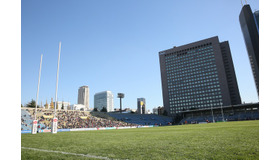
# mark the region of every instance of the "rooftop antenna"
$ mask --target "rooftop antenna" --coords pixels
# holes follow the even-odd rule
[[[246,5],[247,4],[247,0],[245,0]]]
[[[242,0],[241,1],[242,8],[244,6]]]

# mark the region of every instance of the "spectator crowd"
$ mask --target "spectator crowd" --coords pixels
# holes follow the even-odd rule
[[[122,121],[106,119],[104,118],[95,117],[90,114],[91,113],[86,111],[62,110],[57,110],[56,112],[56,116],[58,119],[58,129],[62,129],[83,128],[91,128],[112,127],[117,127],[134,126],[138,126],[135,124],[127,123]],[[51,127],[51,122],[53,118],[54,112],[53,110],[39,109],[37,109],[37,113],[38,127],[40,129],[50,129]],[[33,109],[26,109],[27,112],[31,115],[32,119],[35,119],[35,110]],[[27,121],[31,124],[25,124],[25,121],[23,115],[22,116],[21,121],[22,125],[31,126],[33,122]]]

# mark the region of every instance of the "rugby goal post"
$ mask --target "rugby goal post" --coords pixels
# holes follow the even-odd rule
[[[52,120],[51,133],[57,133],[57,123],[58,119],[57,118],[53,118]]]
[[[54,134],[57,133],[57,124],[58,118],[57,120],[56,115],[57,99],[57,93],[58,85],[59,69],[60,56],[61,48],[61,42],[59,42],[59,46],[58,61],[57,70],[56,83],[56,87],[55,100],[54,113],[54,117],[52,121],[51,132],[52,133]]]
[[[32,132],[30,133],[35,134],[37,133],[37,120],[33,120],[32,127]]]
[[[32,123],[32,129],[31,133],[34,134],[38,133],[37,132],[37,125],[38,121],[37,120],[37,105],[39,92],[40,78],[41,74],[41,70],[42,62],[43,54],[41,54],[40,66],[39,71],[39,76],[38,81],[37,92],[35,104],[35,108],[34,119]]]

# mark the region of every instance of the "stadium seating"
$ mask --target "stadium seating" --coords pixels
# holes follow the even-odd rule
[[[30,112],[26,112],[28,111],[22,109],[21,112],[21,130],[31,130],[32,122],[33,121],[29,113]]]
[[[81,128],[90,128],[111,127],[120,127],[131,126],[135,126],[138,124],[133,124],[125,122],[106,119],[105,118],[101,118],[95,117],[90,114],[90,112],[82,111],[73,111],[57,110],[58,125],[58,129],[62,129]],[[52,110],[43,109],[39,109],[38,108],[37,113],[38,126],[40,126],[40,129],[51,129],[51,119],[52,121],[54,111]],[[32,122],[34,118],[34,109],[29,108],[27,109],[21,109],[21,130],[31,130],[32,124]]]
[[[27,109],[21,109],[21,130],[31,130],[32,126],[33,119],[34,119],[31,115],[29,111],[31,110]],[[38,122],[38,127],[40,124],[40,128],[44,128],[45,126],[45,124]],[[33,115],[33,112],[32,113]]]
[[[153,114],[140,114],[122,113],[109,113],[107,114],[114,118],[118,120],[124,121],[124,122],[136,124],[141,125],[167,125],[171,123],[172,123],[172,118],[165,116],[161,116]]]
[[[249,120],[258,120],[259,118],[259,112],[254,111],[250,111],[246,112],[237,112],[229,114],[224,114],[224,120],[227,121],[232,121]],[[199,116],[187,117],[183,119],[178,123],[180,124],[184,124],[186,120],[187,122],[188,123],[194,123],[207,122],[208,119],[208,122],[212,122],[213,120],[213,119],[212,115],[208,116]],[[221,114],[214,114],[214,118],[215,122],[223,121],[223,118]]]

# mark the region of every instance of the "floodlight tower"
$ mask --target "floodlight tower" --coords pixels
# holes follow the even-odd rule
[[[124,98],[124,93],[118,93],[118,98],[120,98],[120,113],[122,113],[122,103],[121,99]]]

